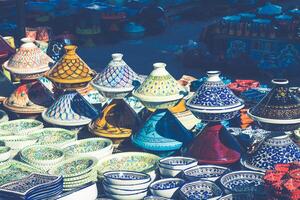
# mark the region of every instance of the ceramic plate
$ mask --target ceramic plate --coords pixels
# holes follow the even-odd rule
[[[9,135],[25,135],[35,130],[38,130],[43,128],[43,123],[39,121],[31,119],[17,119],[19,120],[14,120],[6,122],[0,124],[0,135],[4,136]]]

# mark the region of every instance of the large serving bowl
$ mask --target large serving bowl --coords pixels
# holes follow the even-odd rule
[[[188,181],[207,180],[211,181],[215,181],[223,175],[229,172],[230,171],[228,168],[220,166],[214,165],[200,165],[184,170],[183,173],[183,178]]]
[[[43,123],[39,121],[31,119],[17,119],[19,120],[14,120],[6,122],[1,123],[0,126],[0,135],[3,136],[8,135],[6,136],[17,135],[26,135],[32,132],[33,131],[38,130],[43,128]]]
[[[184,183],[185,182],[183,179],[175,178],[170,178],[166,179],[163,179],[153,182],[149,187],[150,190],[153,195],[162,196],[160,197],[170,198],[175,197],[176,194],[179,189]]]

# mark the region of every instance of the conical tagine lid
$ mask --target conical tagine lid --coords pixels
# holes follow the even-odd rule
[[[51,81],[55,83],[58,88],[63,89],[73,89],[85,87],[92,79],[93,77],[93,72],[89,67],[76,53],[77,46],[73,45],[68,45],[64,47],[66,51],[66,53],[55,65],[46,75]]]
[[[248,113],[254,120],[265,123],[276,124],[300,124],[300,99],[292,94],[289,90],[288,84],[288,80],[284,79],[275,79],[271,81],[275,86],[257,105],[250,109]]]
[[[39,77],[43,75],[43,73],[44,73],[50,69],[48,66],[54,62],[50,57],[34,44],[33,41],[28,38],[24,38],[21,40],[23,43],[20,48],[4,65],[5,68],[16,75],[18,78],[23,79],[34,79]]]

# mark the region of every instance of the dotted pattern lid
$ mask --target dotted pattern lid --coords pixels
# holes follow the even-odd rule
[[[105,87],[107,89],[115,88],[116,89],[124,89],[133,90],[134,86],[133,85],[133,81],[138,80],[139,78],[137,74],[126,64],[122,58],[123,56],[122,54],[116,53],[117,54],[112,54],[112,56],[113,60],[111,60],[107,67],[100,73],[97,76],[93,81],[93,84],[99,87],[102,87],[105,91]]]
[[[82,83],[91,81],[93,77],[93,73],[91,69],[89,67],[76,53],[77,46],[73,45],[68,45],[64,47],[66,51],[66,53],[47,74],[47,77],[52,81],[56,83],[60,83],[73,84]]]
[[[38,73],[45,72],[50,69],[48,65],[54,62],[46,53],[45,53],[33,43],[33,41],[28,38],[24,38],[21,40],[23,43],[20,48],[8,61],[4,66],[5,68],[13,73],[22,74],[33,74]]]

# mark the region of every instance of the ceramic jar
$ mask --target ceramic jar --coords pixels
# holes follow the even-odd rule
[[[23,38],[21,41],[23,42],[18,52],[14,55],[6,62],[4,63],[3,67],[9,71],[17,78],[23,80],[31,80],[36,79],[44,75],[46,71],[50,69],[49,67],[53,61],[50,57],[46,54],[33,43],[33,41],[27,38]]]
[[[86,87],[88,83],[92,80],[94,73],[89,67],[76,53],[77,46],[73,45],[68,45],[64,47],[66,52],[66,54],[54,65],[52,69],[47,72],[46,77],[50,79],[56,86],[59,89],[63,89],[72,90],[80,88]]]
[[[137,98],[149,109],[164,109],[174,107],[187,93],[185,89],[173,78],[165,68],[167,64],[163,63],[156,63],[152,66],[154,66],[154,70],[150,74],[145,80],[140,87],[133,91],[133,95]]]
[[[123,59],[123,54],[118,53],[112,54],[112,59],[104,70],[96,76],[96,77],[91,83],[91,85],[95,87],[102,95],[108,98],[115,99],[121,99],[127,96],[134,88],[134,81],[135,81],[139,82],[136,84],[140,84],[140,82],[142,82],[140,77],[127,65]]]

